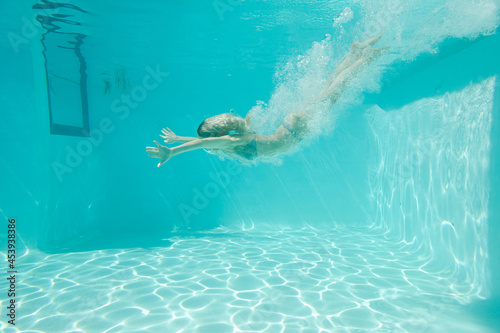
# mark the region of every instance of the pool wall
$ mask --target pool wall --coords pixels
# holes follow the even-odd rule
[[[45,123],[37,103],[35,90],[36,74],[35,69],[41,68],[38,55],[33,61],[32,54],[32,48],[40,50],[39,43],[40,31],[31,29],[30,4],[27,0],[14,3],[2,3],[2,9],[10,14],[9,19],[2,21],[2,30],[6,38],[1,38],[0,47],[5,51],[3,60],[8,66],[1,66],[2,78],[0,82],[0,102],[3,107],[0,125],[0,149],[2,153],[2,160],[0,177],[3,189],[0,193],[1,211],[5,219],[16,218],[17,238],[17,255],[26,252],[26,245],[36,249],[40,235],[39,228],[45,216],[43,207],[45,195],[49,190],[49,185],[47,181],[47,171],[41,162],[46,153],[44,144],[47,137],[46,128],[38,125]],[[7,228],[1,228],[0,235],[2,242],[7,238]],[[41,108],[45,110],[45,102]],[[31,66],[35,60],[35,67]]]
[[[498,298],[498,259],[499,247],[495,239],[499,230],[498,209],[498,153],[499,134],[496,122],[499,115],[499,85],[497,77],[500,67],[495,59],[500,43],[496,35],[474,43],[466,48],[431,65],[419,73],[390,87],[378,96],[378,102],[387,112],[375,107],[367,112],[380,150],[378,161],[375,165],[372,190],[378,203],[377,221],[398,238],[415,245],[430,259],[428,269],[437,269],[457,277],[457,294],[487,296],[492,293]]]

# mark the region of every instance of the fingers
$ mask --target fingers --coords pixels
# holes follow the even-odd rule
[[[147,152],[149,157],[158,158],[159,149],[154,147],[146,147],[146,152]]]
[[[146,151],[149,157],[157,158],[161,158],[157,155],[159,154],[159,149],[155,147],[146,147]]]
[[[161,132],[165,135],[160,135],[161,138],[165,139],[164,142],[168,144],[175,142],[175,140],[173,139],[175,136],[174,132],[169,128],[167,127],[165,128],[163,128]]]
[[[168,159],[163,159],[165,160],[161,160],[158,164],[157,167],[159,168],[161,166],[166,162],[167,162]]]
[[[169,150],[163,146],[155,140],[153,142],[158,146],[156,147],[146,147],[146,153],[147,151],[149,157],[157,158],[161,160],[160,161],[157,166],[158,167],[159,167],[165,163],[169,158],[169,154],[166,154]]]

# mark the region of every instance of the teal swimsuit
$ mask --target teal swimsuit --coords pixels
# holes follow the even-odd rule
[[[233,149],[234,153],[239,156],[245,159],[249,160],[253,160],[258,157],[256,140],[256,134],[253,139],[247,145],[243,146],[239,146]],[[302,139],[295,130],[293,130],[289,117],[290,116],[286,116],[282,122],[281,125],[289,131],[295,139],[296,138],[300,142]]]
[[[247,145],[243,146],[239,146],[233,149],[234,153],[239,156],[243,158],[248,160],[252,160],[256,158],[258,156],[257,151],[256,139],[256,135],[255,135],[252,141],[247,144]]]

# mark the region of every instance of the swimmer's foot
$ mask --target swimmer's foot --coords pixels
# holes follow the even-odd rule
[[[372,46],[378,42],[382,37],[384,35],[381,35],[383,34],[379,35],[375,37],[369,39],[361,43],[364,44],[367,46]]]
[[[362,42],[356,42],[351,44],[351,48],[349,53],[345,59],[340,66],[335,69],[330,75],[327,80],[327,85],[330,85],[336,77],[338,77],[344,70],[348,69],[353,65],[359,61],[368,63],[374,60],[383,54],[388,47],[376,48],[372,48],[373,45],[379,41],[383,37],[381,35],[374,37],[370,38]]]
[[[386,47],[373,48],[369,47],[364,49],[362,58],[367,61],[370,62],[374,61],[376,59],[386,53],[387,53],[390,48],[390,46],[384,46]]]
[[[348,57],[350,61],[351,62],[355,61],[363,56],[364,51],[368,48],[369,48],[379,41],[382,37],[382,35],[380,35],[366,40],[362,42],[356,42],[352,44],[351,43],[351,48],[350,53]]]

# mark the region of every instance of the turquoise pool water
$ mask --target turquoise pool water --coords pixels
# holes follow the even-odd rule
[[[500,91],[498,83],[500,42],[497,32],[500,4],[493,0],[461,1],[248,1],[224,0],[184,2],[32,1],[0,4],[5,14],[0,45],[3,57],[0,84],[1,213],[7,225],[0,230],[4,275],[1,279],[1,332],[214,332],[500,332],[500,247],[496,238],[500,231],[499,197]],[[311,134],[289,153],[273,158],[244,163],[200,150],[173,158],[161,167],[144,152],[167,126],[180,135],[193,136],[203,118],[230,111],[242,116],[251,112],[255,132],[269,134],[276,130],[283,118],[311,99],[323,87],[329,74],[342,62],[353,42],[382,34],[378,45],[392,48],[357,76],[332,108],[312,106]],[[8,249],[11,219],[15,221],[15,260]]]

